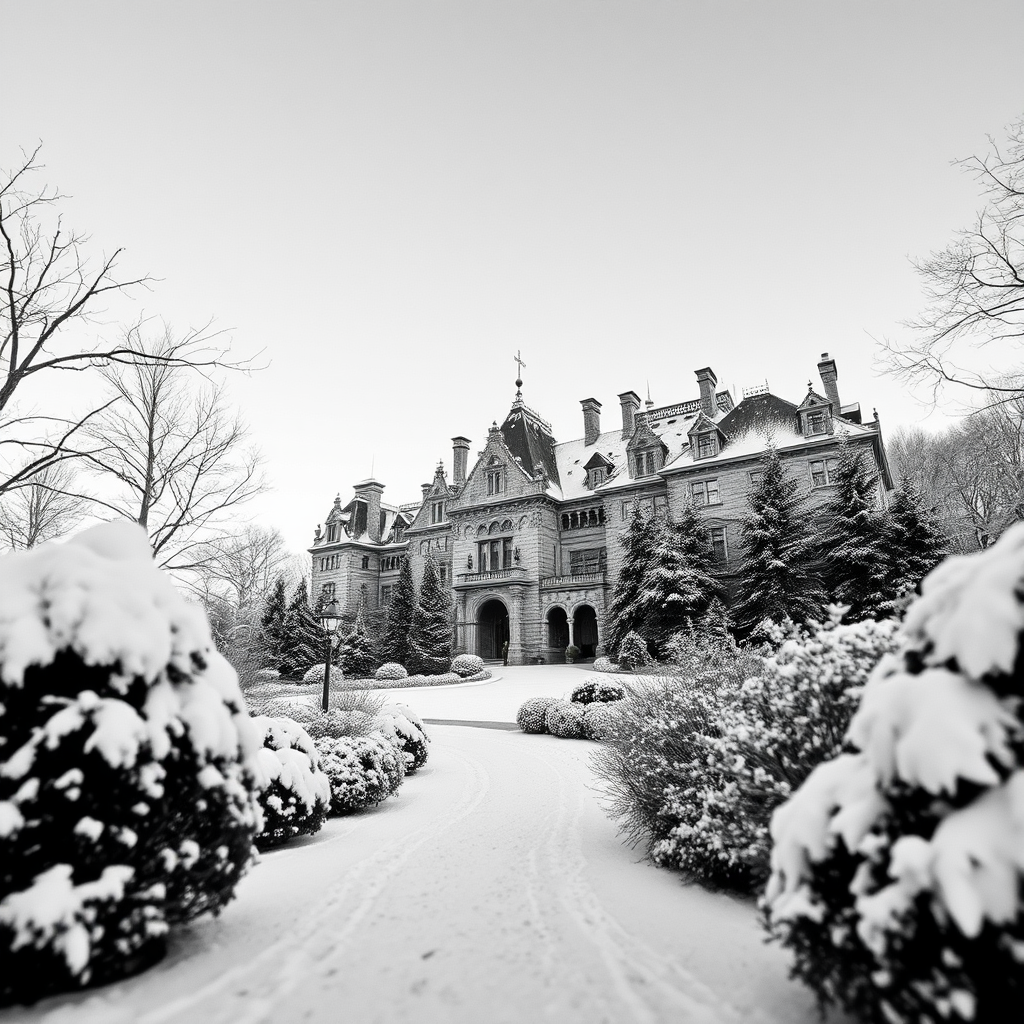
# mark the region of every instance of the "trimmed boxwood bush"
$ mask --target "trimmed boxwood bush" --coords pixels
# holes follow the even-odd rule
[[[374,674],[375,680],[398,680],[405,679],[408,675],[407,670],[400,664],[393,662],[387,662],[379,667]]]
[[[108,982],[140,970],[162,956],[169,927],[227,904],[249,863],[261,812],[256,798],[258,741],[233,670],[216,651],[203,609],[186,601],[153,562],[145,532],[134,524],[115,523],[89,529],[63,545],[48,544],[4,557],[0,568],[0,890],[0,1003],[31,1002],[51,993]]]
[[[302,682],[310,684],[323,684],[325,672],[325,664],[321,661],[310,666],[302,675]],[[340,666],[332,664],[331,669],[331,680],[340,680],[345,677],[343,671]]]
[[[590,678],[573,690],[570,699],[573,703],[588,704],[596,702],[604,702],[617,701],[623,699],[626,692],[622,686],[595,678]]]
[[[612,737],[619,718],[619,709],[624,702],[620,701],[603,702],[599,701],[585,705],[582,726],[582,734],[584,738],[592,740],[606,740]]]
[[[264,818],[263,828],[255,839],[260,850],[285,843],[299,834],[313,834],[321,829],[331,804],[330,782],[319,768],[319,755],[309,734],[291,718],[261,716],[252,720],[262,738],[263,746],[257,755],[264,775],[260,797]]]
[[[583,728],[584,706],[566,701],[558,700],[551,703],[546,710],[545,717],[545,724],[548,732],[555,736],[563,738],[581,738],[583,734]]]
[[[598,672],[606,673],[618,671],[618,665],[606,656],[602,656],[595,659],[593,665],[593,669]]]
[[[539,697],[529,699],[522,704],[517,713],[517,724],[522,731],[528,733],[542,733],[546,731],[545,717],[548,707],[556,702],[556,698]]]
[[[651,661],[646,642],[638,633],[631,631],[624,637],[619,650],[618,657],[619,665],[622,669],[630,670],[648,665]]]
[[[375,726],[386,739],[404,755],[406,774],[411,774],[427,762],[429,740],[421,722],[415,722],[405,713],[407,709],[391,706],[384,709],[375,720]]]
[[[397,790],[405,776],[405,759],[394,746],[378,733],[365,736],[323,737],[315,742],[321,757],[321,767],[331,782],[331,814],[350,814],[381,802]]]
[[[475,675],[484,670],[484,662],[482,658],[476,655],[470,654],[460,654],[454,658],[449,669],[461,677],[466,677]]]

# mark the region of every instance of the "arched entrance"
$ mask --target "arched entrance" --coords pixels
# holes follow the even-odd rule
[[[595,609],[588,605],[581,605],[575,611],[573,619],[573,642],[580,651],[580,658],[595,658],[598,641],[597,617]]]
[[[566,611],[560,607],[552,607],[547,614],[548,646],[555,649],[564,650],[569,644],[569,626]]]
[[[484,603],[478,611],[477,630],[478,653],[481,658],[493,660],[501,658],[504,643],[510,639],[508,610],[501,600],[493,599]]]

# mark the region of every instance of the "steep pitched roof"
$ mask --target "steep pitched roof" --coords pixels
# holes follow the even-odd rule
[[[555,444],[550,425],[517,398],[500,429],[506,446],[527,473],[534,474],[543,473],[552,484],[559,485],[559,473],[555,452]]]

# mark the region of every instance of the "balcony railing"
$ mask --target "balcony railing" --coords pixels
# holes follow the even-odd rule
[[[526,571],[521,565],[509,568],[480,572],[472,572],[457,574],[458,583],[465,584],[484,583],[506,579],[520,580],[526,578]]]
[[[576,573],[565,575],[548,577],[541,579],[540,584],[542,588],[573,588],[602,585],[606,582],[606,574],[603,570],[594,572]]]

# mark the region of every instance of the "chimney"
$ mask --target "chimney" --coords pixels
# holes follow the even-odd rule
[[[422,497],[424,501],[426,500],[429,495],[433,485],[433,483],[431,482],[421,484]]]
[[[701,408],[705,415],[712,419],[715,415],[717,410],[715,391],[717,383],[717,378],[710,366],[694,371],[700,388],[700,398]]]
[[[838,417],[841,413],[840,399],[837,384],[837,372],[835,360],[830,358],[828,352],[823,352],[817,365],[820,377],[827,397],[832,404],[832,415]]]
[[[460,487],[466,483],[468,456],[471,441],[465,437],[459,436],[452,438],[453,448],[453,485]]]
[[[366,521],[365,528],[369,540],[374,543],[380,543],[382,530],[381,517],[381,496],[385,485],[379,482],[371,479],[355,485],[356,498],[364,502],[366,506]]]
[[[622,413],[622,439],[632,438],[635,426],[635,415],[640,405],[640,397],[634,392],[629,391],[619,394]]]
[[[581,401],[584,416],[585,446],[590,446],[596,441],[600,433],[600,415],[601,403],[592,397]]]

